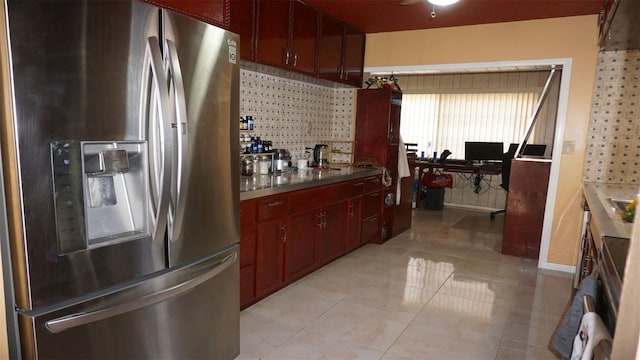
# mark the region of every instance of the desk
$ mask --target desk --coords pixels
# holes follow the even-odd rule
[[[426,161],[416,160],[414,163],[414,167],[418,167],[421,175],[425,168],[432,172],[435,170],[439,170],[447,172],[453,172],[474,173],[480,175],[499,175],[502,171],[502,164],[490,164],[478,165],[435,163]]]
[[[484,175],[499,175],[502,171],[502,165],[494,163],[481,165],[459,164],[439,163],[435,163],[428,161],[416,160],[410,163],[411,169],[419,168],[419,184],[416,196],[416,207],[419,208],[422,186],[422,177],[425,170],[432,172],[436,170],[447,172],[462,173],[475,174],[475,179],[474,184],[476,187],[476,192],[477,194],[480,190],[479,186]]]

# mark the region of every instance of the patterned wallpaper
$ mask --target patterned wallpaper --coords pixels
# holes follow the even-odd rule
[[[640,159],[640,50],[600,52],[599,56],[587,138],[583,180],[607,183],[634,184],[639,183]]]
[[[294,162],[303,155],[306,147],[312,147],[316,144],[335,139],[346,140],[353,140],[355,117],[354,105],[356,93],[354,88],[337,88],[333,83],[254,64],[243,64],[240,75],[241,79],[240,92],[240,116],[252,115],[254,122],[253,136],[260,136],[262,140],[271,140],[274,148],[283,148],[289,150]]]

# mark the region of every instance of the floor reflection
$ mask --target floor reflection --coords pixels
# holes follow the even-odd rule
[[[491,221],[487,213],[446,208],[441,211],[414,211],[413,228],[380,245],[366,245],[256,304],[241,313],[241,354],[237,359],[307,359],[312,358],[345,359],[361,358],[370,359],[556,359],[547,349],[548,340],[558,322],[571,295],[571,278],[569,274],[539,271],[534,261],[500,254],[502,218]]]

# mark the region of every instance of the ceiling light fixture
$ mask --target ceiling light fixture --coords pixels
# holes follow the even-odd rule
[[[446,6],[454,4],[458,2],[460,0],[428,0],[428,2],[434,5],[441,6]]]

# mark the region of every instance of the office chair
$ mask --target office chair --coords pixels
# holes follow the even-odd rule
[[[511,148],[508,152],[503,154],[502,163],[501,178],[502,182],[500,185],[504,190],[508,192],[509,188],[509,184],[511,165],[511,161],[515,155],[515,150],[511,151]],[[497,214],[504,213],[506,212],[506,209],[502,209],[500,210],[494,211],[490,213],[490,218],[493,220]]]

